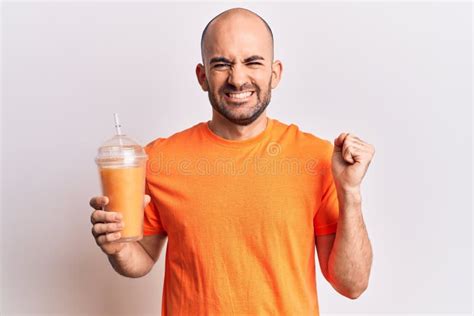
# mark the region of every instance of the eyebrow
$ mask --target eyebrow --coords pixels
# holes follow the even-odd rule
[[[228,59],[224,57],[213,57],[212,59],[211,57],[210,64],[211,64],[219,62],[227,63],[231,63],[232,62]],[[256,55],[252,55],[244,60],[245,63],[258,60],[265,60],[262,56]]]

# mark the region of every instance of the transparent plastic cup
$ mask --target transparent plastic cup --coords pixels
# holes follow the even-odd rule
[[[120,126],[117,115],[116,120],[117,135],[103,144],[98,150],[97,156],[95,160],[98,166],[103,195],[108,197],[109,202],[104,208],[105,211],[113,211],[122,214],[124,226],[121,232],[121,237],[117,242],[137,241],[143,238],[143,225],[145,184],[146,166],[147,156],[144,150],[139,144],[120,132]]]

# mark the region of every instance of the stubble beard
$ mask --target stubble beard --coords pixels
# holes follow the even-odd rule
[[[223,89],[220,89],[217,96],[209,90],[208,94],[211,105],[215,110],[225,118],[231,122],[238,125],[245,126],[250,124],[260,117],[261,114],[265,111],[271,100],[271,80],[268,85],[267,90],[262,92],[258,87],[255,87],[255,93],[257,97],[257,101],[255,105],[239,105],[227,104],[225,100],[221,97],[223,93]],[[243,106],[248,107],[248,109],[243,113],[236,113],[235,109]]]

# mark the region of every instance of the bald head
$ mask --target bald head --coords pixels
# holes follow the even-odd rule
[[[252,26],[252,33],[257,33],[270,45],[271,53],[271,59],[273,60],[274,51],[273,34],[271,29],[265,20],[255,13],[247,9],[241,8],[234,8],[225,11],[216,16],[207,24],[202,33],[201,40],[201,52],[203,63],[205,62],[206,53],[209,46],[209,41],[215,41],[217,37],[215,33],[228,30],[234,26],[234,29],[243,30],[245,26]]]

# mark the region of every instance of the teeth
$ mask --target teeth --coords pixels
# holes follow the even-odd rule
[[[253,92],[246,92],[242,93],[236,93],[238,94],[229,93],[229,95],[231,98],[242,99],[249,97],[252,93]]]

